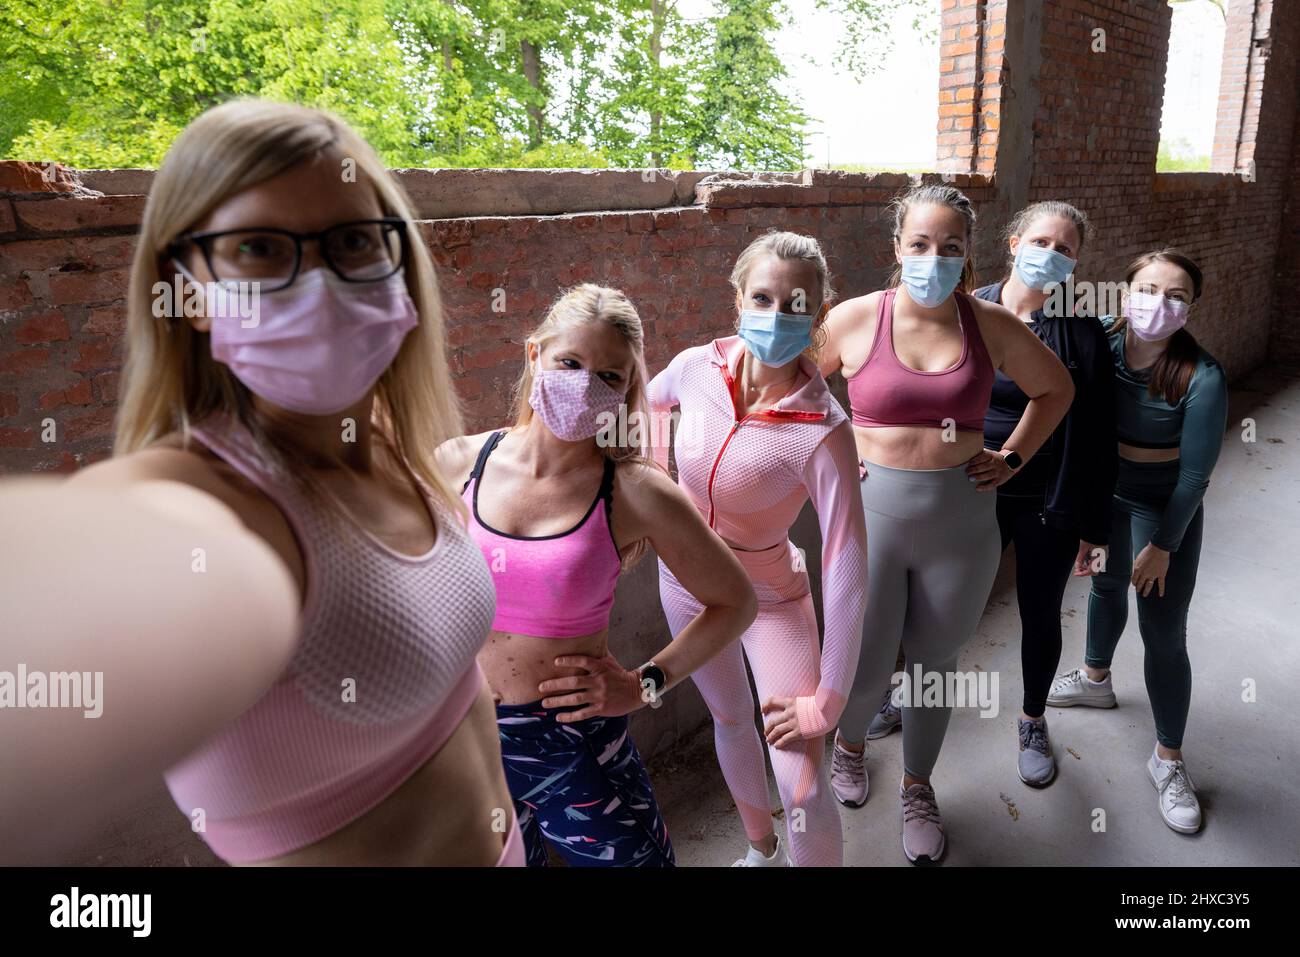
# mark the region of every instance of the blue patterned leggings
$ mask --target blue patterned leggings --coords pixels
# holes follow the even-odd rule
[[[505,774],[527,850],[528,867],[546,866],[548,842],[571,866],[675,866],[674,853],[643,762],[628,732],[628,718],[593,718],[569,724],[556,722],[555,715],[575,708],[544,709],[539,702],[520,705],[497,705],[497,717]]]

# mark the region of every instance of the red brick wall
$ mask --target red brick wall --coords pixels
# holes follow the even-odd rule
[[[84,197],[69,176],[47,183],[35,167],[0,163],[0,471],[70,470],[110,446],[124,323],[122,304],[134,243],[132,236],[143,210],[143,196]],[[42,442],[49,421],[54,423],[54,441]]]
[[[1007,0],[978,0],[974,2],[942,0],[940,80],[937,145],[937,168],[942,171],[976,172],[989,177],[994,176],[999,124]]]
[[[646,210],[542,216],[475,217],[424,221],[420,226],[439,268],[449,323],[452,368],[471,430],[497,425],[510,415],[510,393],[521,369],[524,339],[561,287],[588,280],[610,284],[626,290],[646,321],[649,367],[656,372],[680,349],[732,331],[735,305],[727,277],[742,246],[771,227],[788,228],[816,235],[825,245],[840,296],[857,296],[881,285],[892,267],[889,223],[880,215],[892,196],[911,182],[904,174],[847,174],[816,171],[789,182],[720,182],[701,185],[698,204]],[[0,471],[71,470],[105,455],[110,447],[117,378],[123,354],[124,297],[133,238],[143,207],[143,196],[85,196],[76,192],[16,193],[0,194],[0,217],[13,208],[13,221],[1,218],[0,271]],[[990,194],[984,180],[965,176],[953,178],[978,200]],[[56,442],[43,442],[42,423],[51,418],[57,426]],[[491,309],[497,289],[504,291],[505,313]]]
[[[1278,203],[1282,206],[1280,227],[1277,237],[1277,255],[1273,273],[1273,302],[1269,346],[1270,357],[1275,361],[1300,368],[1300,186],[1300,123],[1299,121],[1285,150],[1279,149],[1270,159],[1276,170],[1274,174],[1285,180],[1288,190]],[[1272,36],[1269,45],[1269,70],[1275,70],[1280,78],[1288,68],[1295,80],[1290,87],[1290,109],[1295,113],[1300,105],[1300,41],[1295,40],[1300,28],[1298,23],[1288,37]],[[1269,85],[1267,96],[1282,99],[1281,91]],[[1256,156],[1257,168],[1261,160]]]
[[[1251,46],[1257,19],[1262,13],[1251,0],[1240,0],[1230,6],[1226,26],[1212,162],[1213,170],[1227,172],[1240,171],[1247,163],[1253,151],[1250,134],[1258,128],[1258,114],[1264,61]]]

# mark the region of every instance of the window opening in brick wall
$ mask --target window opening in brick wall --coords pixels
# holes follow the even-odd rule
[[[1168,50],[1161,126],[1156,168],[1158,172],[1209,171],[1215,168],[1212,160],[1219,117],[1221,68],[1223,59],[1228,4],[1248,3],[1252,0],[1170,0],[1172,19]]]
[[[892,0],[878,5],[891,13],[888,31],[878,41],[879,56],[866,64],[870,72],[856,73],[831,69],[831,59],[844,14],[832,8],[819,10],[810,2],[798,4],[802,12],[799,31],[782,31],[777,40],[777,51],[790,73],[781,90],[811,117],[804,138],[805,166],[862,172],[935,170],[936,157],[935,115],[939,107],[939,47],[940,3]]]

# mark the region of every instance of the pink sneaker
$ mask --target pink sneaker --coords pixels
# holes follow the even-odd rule
[[[903,849],[908,859],[915,864],[927,864],[936,862],[944,852],[946,842],[942,822],[933,789],[928,785],[917,783],[903,791],[900,781],[900,796],[902,803],[903,829]]]
[[[832,767],[830,779],[833,793],[842,804],[851,807],[860,807],[866,802],[868,791],[868,777],[865,767],[865,743],[862,751],[852,751],[841,746],[838,731],[835,736],[832,755]]]

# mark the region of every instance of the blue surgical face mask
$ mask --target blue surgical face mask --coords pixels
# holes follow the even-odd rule
[[[762,364],[775,367],[784,365],[796,357],[811,345],[813,322],[812,316],[753,310],[741,310],[739,334],[751,354]]]
[[[1045,247],[1023,242],[1018,245],[1015,260],[1015,268],[1022,281],[1032,289],[1041,291],[1051,284],[1061,284],[1074,271],[1076,260]]]
[[[913,300],[923,307],[933,308],[945,301],[955,290],[960,280],[965,261],[965,257],[949,257],[930,255],[907,255],[902,257],[901,282]]]

